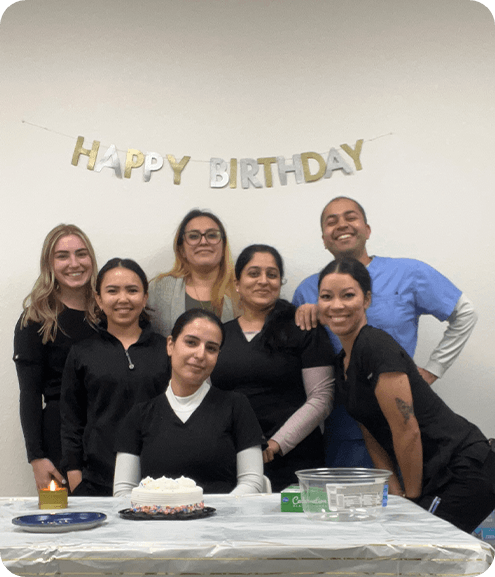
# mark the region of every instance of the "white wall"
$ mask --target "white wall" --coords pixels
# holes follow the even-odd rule
[[[482,4],[467,0],[325,0],[286,0],[282,2],[238,0],[143,0],[138,3],[127,0],[26,0],[9,7],[0,24],[0,148],[2,205],[1,350],[0,431],[0,496],[34,494],[34,483],[25,455],[18,415],[18,389],[12,357],[12,332],[24,298],[36,278],[42,241],[49,229],[61,222],[74,222],[84,229],[93,241],[100,265],[115,255],[136,258],[151,276],[172,266],[171,241],[179,220],[192,207],[210,208],[225,221],[235,255],[250,242],[272,243],[283,253],[287,268],[286,298],[291,298],[297,283],[330,260],[321,242],[318,220],[323,205],[335,195],[351,195],[366,205],[373,232],[369,244],[371,254],[414,257],[427,261],[452,279],[476,304],[481,319],[459,361],[434,388],[455,409],[480,426],[488,436],[495,436],[493,377],[495,370],[493,284],[495,142],[494,109],[495,28],[492,16]],[[286,156],[307,151],[325,152],[344,143],[352,144],[363,137],[362,170],[349,177],[337,172],[331,179],[297,185],[292,176],[284,187],[275,175],[273,188],[213,189],[209,186],[209,158]],[[108,168],[98,174],[87,170],[84,158],[77,167],[70,165],[77,135],[101,141],[102,150],[115,143],[123,160],[127,148],[192,157],[179,186],[172,185],[172,172],[167,166],[145,183],[140,169],[129,179],[118,180]],[[416,360],[423,363],[444,329],[437,321],[423,320]]]

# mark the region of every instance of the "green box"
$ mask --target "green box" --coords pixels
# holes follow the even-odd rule
[[[303,512],[302,502],[300,488],[298,485],[291,485],[283,490],[281,493],[281,512]]]

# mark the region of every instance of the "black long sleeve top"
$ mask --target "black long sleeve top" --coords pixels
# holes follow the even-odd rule
[[[83,478],[106,487],[112,487],[116,454],[114,448],[116,434],[121,422],[135,403],[146,401],[165,391],[170,377],[170,366],[164,337],[152,331],[150,325],[146,323],[138,341],[125,350],[120,341],[101,327],[95,336],[74,346],[68,356],[63,376],[60,408],[62,421],[62,464],[66,470],[82,470]]]
[[[72,345],[95,334],[95,329],[85,320],[85,312],[64,307],[58,318],[59,329],[53,342],[42,343],[41,323],[30,322],[26,327],[21,327],[22,317],[17,322],[14,335],[14,360],[17,372],[20,390],[20,415],[27,453],[28,461],[41,458],[53,458],[46,451],[46,446],[51,444],[44,442],[43,435],[43,402],[59,401],[60,395],[62,376],[67,356]]]

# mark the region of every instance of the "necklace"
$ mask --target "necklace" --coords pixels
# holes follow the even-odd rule
[[[200,303],[200,307],[204,310],[205,310],[205,307],[203,305],[203,301],[200,299],[196,288],[195,285],[192,285],[192,287],[197,298],[196,300]]]

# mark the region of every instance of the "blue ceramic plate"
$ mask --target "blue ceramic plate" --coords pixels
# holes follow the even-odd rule
[[[12,523],[25,531],[32,532],[64,532],[88,529],[95,527],[103,523],[107,517],[105,514],[96,512],[76,512],[72,513],[57,513],[29,515],[13,518]]]

